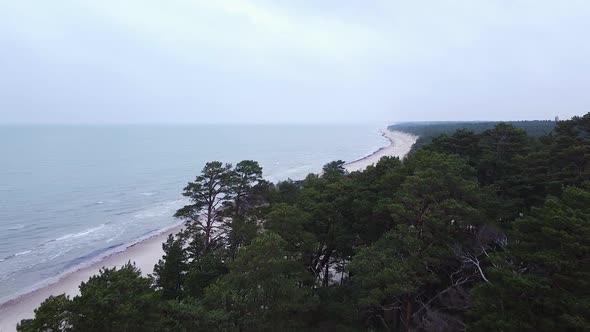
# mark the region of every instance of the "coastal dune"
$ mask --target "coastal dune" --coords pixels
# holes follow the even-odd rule
[[[170,234],[177,234],[181,229],[183,225],[177,225],[136,244],[127,247],[120,251],[107,256],[87,266],[63,275],[55,282],[9,301],[0,305],[0,332],[9,332],[16,331],[16,325],[20,320],[34,317],[34,311],[47,297],[64,293],[72,297],[79,294],[78,286],[89,279],[92,275],[98,274],[101,268],[105,267],[109,268],[120,267],[129,261],[134,262],[144,275],[152,274],[154,266],[163,255],[162,244]],[[398,131],[391,131],[384,129],[380,133],[390,141],[389,145],[378,150],[370,155],[344,165],[349,172],[363,170],[368,166],[377,163],[383,156],[393,156],[402,158],[409,152],[417,137],[410,134]]]

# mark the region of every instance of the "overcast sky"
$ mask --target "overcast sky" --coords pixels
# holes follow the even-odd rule
[[[529,0],[464,0],[399,1],[389,0],[234,0],[0,0],[0,123],[28,122],[43,123],[303,123],[386,123],[411,120],[489,120],[565,118],[590,112],[590,1]]]

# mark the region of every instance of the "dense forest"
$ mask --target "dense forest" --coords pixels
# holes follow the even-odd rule
[[[132,263],[118,269],[105,269],[80,286],[81,295],[71,298],[64,295],[49,298],[36,310],[34,319],[21,321],[18,331],[467,331],[590,331],[590,141],[590,114],[559,122],[548,135],[528,135],[526,131],[508,123],[497,123],[485,130],[461,129],[434,137],[402,160],[388,156],[364,171],[348,173],[340,160],[325,165],[321,174],[311,174],[301,181],[288,180],[274,184],[263,181],[261,166],[252,160],[233,165],[210,161],[182,193],[192,201],[175,214],[187,223],[184,231],[169,238],[164,245],[165,254],[150,277],[144,277]]]
[[[490,121],[482,122],[408,122],[392,125],[388,127],[391,130],[397,130],[413,134],[419,136],[417,142],[413,145],[413,150],[419,149],[426,144],[430,144],[433,138],[443,134],[451,135],[458,129],[463,129],[471,131],[475,133],[479,133],[493,128],[500,123],[509,124],[517,128],[522,129],[530,136],[535,137],[550,134],[554,129],[556,122],[547,120],[533,120],[531,121],[519,121],[497,122]]]

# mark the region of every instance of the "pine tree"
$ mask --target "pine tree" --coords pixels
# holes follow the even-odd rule
[[[228,234],[228,238],[230,253],[234,258],[239,247],[249,244],[257,234],[258,228],[258,217],[255,209],[263,203],[263,198],[261,194],[261,188],[268,184],[262,179],[262,169],[257,161],[247,160],[243,160],[237,164],[228,177],[228,182],[226,198],[224,206],[224,212],[230,219],[226,227]]]
[[[56,296],[51,296],[42,302],[40,306],[34,310],[35,315],[33,319],[26,319],[21,321],[17,326],[17,331],[22,332],[37,332],[41,331],[56,332],[68,332],[73,330],[71,323],[71,310],[72,302],[69,297],[64,294]]]
[[[289,259],[285,249],[287,244],[280,236],[267,231],[262,233],[248,246],[240,250],[236,259],[230,263],[230,272],[206,289],[204,300],[210,308],[223,310],[228,313],[229,320],[237,330],[276,331],[301,324],[304,318],[304,314],[315,301],[310,295],[309,289],[303,288],[299,283],[304,272],[303,267]]]
[[[87,282],[83,282],[80,286],[80,295],[73,298],[71,307],[72,317],[71,322],[76,331],[100,332],[109,331],[152,331],[157,329],[160,322],[159,307],[156,294],[152,288],[150,279],[141,276],[141,272],[134,264],[128,263],[119,269],[115,268],[103,268],[98,275],[92,276]]]
[[[184,189],[183,195],[187,197],[191,200],[191,204],[185,206],[177,211],[175,216],[186,221],[188,233],[194,235],[201,233],[204,235],[204,246],[203,250],[207,251],[222,234],[223,218],[224,216],[221,208],[226,199],[231,167],[230,163],[224,165],[220,162],[214,161],[206,164],[202,170],[201,175],[197,176],[194,182],[189,182]]]
[[[514,230],[508,250],[495,258],[495,267],[490,268],[488,272],[490,283],[482,283],[473,289],[472,330],[479,331],[499,330],[510,331],[581,331],[590,329],[590,265],[588,259],[590,255],[590,190],[570,187],[565,189],[562,198],[549,197],[542,208],[534,209],[529,216],[520,219],[513,224]]]
[[[180,299],[183,294],[184,283],[185,275],[188,269],[187,254],[184,247],[184,242],[182,238],[175,238],[171,233],[166,242],[162,244],[164,255],[154,267],[154,283],[162,292],[162,297],[165,299]]]

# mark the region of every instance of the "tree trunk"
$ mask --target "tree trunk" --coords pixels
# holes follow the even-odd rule
[[[323,284],[324,287],[328,287],[329,285],[329,268],[330,264],[329,263],[329,259],[325,266],[325,268]]]
[[[406,300],[405,319],[406,331],[410,331],[411,322],[412,314],[412,308],[413,302],[411,298],[409,298]]]

